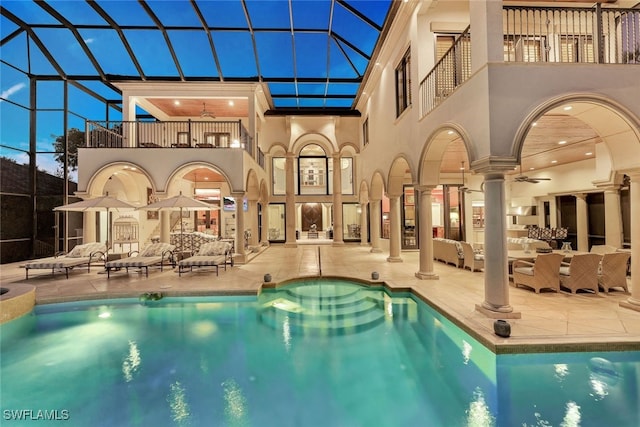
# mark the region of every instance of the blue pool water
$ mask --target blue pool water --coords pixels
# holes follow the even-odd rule
[[[34,313],[1,325],[1,425],[146,426],[332,426],[412,426],[599,426],[636,427],[640,425],[640,352],[625,352],[495,355],[424,303],[406,294],[389,294],[382,290],[338,281],[306,282],[266,291],[257,297],[164,298],[158,301],[110,300],[38,306]]]

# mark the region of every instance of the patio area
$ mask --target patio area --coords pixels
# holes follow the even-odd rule
[[[177,268],[150,269],[148,278],[138,272],[114,272],[108,280],[103,268],[95,265],[88,274],[85,269],[70,272],[68,280],[64,274],[41,270],[25,279],[25,270],[17,263],[0,266],[1,285],[11,291],[1,296],[2,310],[6,309],[6,302],[18,294],[34,291],[36,304],[41,304],[90,299],[137,297],[146,292],[158,292],[172,296],[241,294],[252,295],[260,291],[266,273],[271,274],[273,284],[300,277],[317,277],[320,273],[318,259],[320,254],[322,276],[350,278],[369,282],[373,271],[379,272],[379,280],[392,290],[410,290],[443,313],[477,339],[497,353],[527,352],[640,350],[640,313],[620,306],[630,295],[620,291],[594,293],[582,292],[573,295],[565,291],[536,294],[529,289],[510,287],[510,303],[515,312],[521,313],[521,319],[508,319],[511,326],[511,338],[501,338],[493,333],[493,320],[476,311],[475,306],[484,300],[484,277],[482,272],[475,273],[435,261],[435,268],[440,280],[419,280],[414,276],[419,264],[419,251],[402,251],[402,263],[390,263],[386,261],[387,253],[371,253],[369,247],[348,244],[338,247],[308,244],[292,248],[275,245],[265,248],[246,264],[233,266],[217,276],[211,271],[196,271],[179,276]]]

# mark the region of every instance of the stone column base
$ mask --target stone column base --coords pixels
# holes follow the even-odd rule
[[[371,248],[370,252],[373,253],[381,253],[382,251],[382,249],[380,248]]]
[[[492,310],[482,305],[476,304],[475,309],[486,316],[490,318],[497,319],[521,319],[521,312],[514,312],[510,306],[508,307],[509,311],[502,311]]]
[[[286,242],[284,245],[285,248],[296,248],[298,247],[297,243],[290,243]]]
[[[420,271],[415,273],[415,277],[420,279],[423,280],[438,280],[439,278],[438,274],[431,272],[420,272]]]
[[[403,262],[403,259],[400,257],[388,257],[386,262],[397,263]]]
[[[343,246],[345,245],[344,241],[333,241],[332,246]]]

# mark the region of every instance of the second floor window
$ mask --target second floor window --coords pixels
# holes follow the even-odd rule
[[[411,59],[410,50],[409,48],[396,68],[395,73],[396,95],[396,115],[399,116],[411,105],[411,78],[410,71]]]

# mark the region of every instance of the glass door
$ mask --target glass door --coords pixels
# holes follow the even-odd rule
[[[268,240],[271,242],[285,242],[286,239],[285,204],[283,203],[268,204]]]
[[[405,185],[403,189],[402,218],[402,249],[418,249],[416,219],[415,190],[413,186]]]

